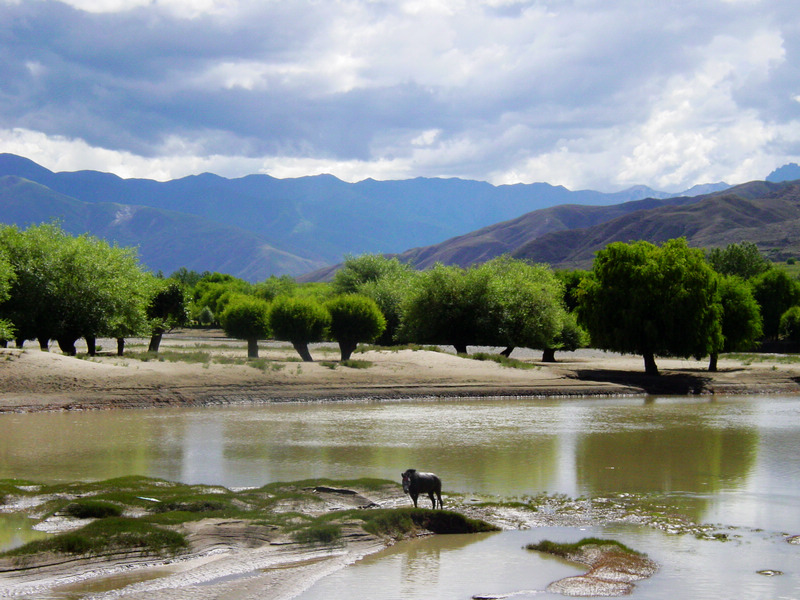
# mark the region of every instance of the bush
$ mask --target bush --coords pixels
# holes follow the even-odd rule
[[[793,306],[783,313],[780,319],[779,330],[779,338],[782,340],[794,342],[800,342],[800,306]]]

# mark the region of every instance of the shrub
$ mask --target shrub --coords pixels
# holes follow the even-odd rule
[[[794,342],[800,342],[800,306],[793,306],[783,313],[780,319],[779,330],[779,338],[783,340]]]

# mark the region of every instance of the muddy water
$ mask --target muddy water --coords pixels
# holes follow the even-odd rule
[[[100,479],[135,474],[237,487],[316,477],[339,479],[369,477],[397,479],[408,466],[438,472],[444,479],[445,491],[506,497],[532,495],[542,492],[594,497],[617,493],[641,494],[667,500],[695,520],[730,525],[739,537],[728,543],[701,541],[642,528],[612,533],[666,565],[656,577],[639,585],[652,597],[660,597],[658,580],[673,586],[684,577],[700,582],[702,572],[713,573],[705,579],[734,581],[734,573],[747,573],[748,598],[773,597],[800,598],[800,546],[787,545],[782,534],[800,534],[800,397],[671,397],[639,399],[453,400],[379,403],[297,404],[212,409],[119,411],[17,415],[0,415],[0,478],[16,477],[45,482]],[[476,542],[470,539],[459,549],[438,551],[437,572],[486,559],[466,556],[512,536],[505,533]],[[24,537],[17,522],[0,519],[0,543],[13,546]],[[395,568],[395,578],[412,558],[401,553],[375,569]],[[539,590],[539,583],[519,581],[510,587]],[[754,573],[764,568],[786,573],[773,578]],[[751,557],[754,552],[759,561],[733,561],[729,555]],[[471,593],[505,593],[504,589],[471,589]],[[470,597],[441,591],[432,597]],[[688,592],[683,597],[722,597]],[[572,530],[563,535],[583,537],[582,532]],[[522,544],[515,539],[508,543],[517,551]],[[523,562],[535,560],[523,552]],[[370,597],[366,592],[347,597]]]

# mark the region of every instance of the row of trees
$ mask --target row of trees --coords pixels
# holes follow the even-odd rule
[[[65,353],[75,354],[75,341],[83,336],[93,354],[95,337],[117,337],[121,354],[126,336],[151,336],[150,350],[157,353],[162,333],[190,319],[221,324],[230,336],[248,340],[248,355],[257,356],[259,339],[272,338],[290,341],[304,360],[311,360],[307,344],[326,339],[338,340],[344,360],[348,358],[358,343],[376,340],[382,344],[412,343],[451,345],[461,354],[471,345],[499,346],[507,356],[517,347],[542,349],[544,360],[553,360],[556,349],[570,350],[590,343],[597,348],[641,354],[648,373],[657,373],[655,355],[711,357],[710,368],[715,370],[718,353],[748,349],[759,339],[800,336],[800,283],[764,259],[753,244],[733,244],[705,255],[679,238],[657,246],[644,242],[611,244],[597,254],[591,271],[553,271],[548,267],[502,257],[468,268],[438,265],[421,273],[395,259],[372,254],[348,258],[329,284],[299,284],[289,277],[273,277],[255,285],[228,275],[180,270],[167,279],[145,272],[132,249],[120,248],[88,236],[71,237],[51,223],[22,230],[15,227],[0,228],[0,340],[38,340],[44,349],[54,339]]]
[[[126,336],[159,335],[169,328],[186,320],[185,305],[182,286],[154,276],[142,268],[133,249],[116,247],[90,236],[70,236],[53,223],[22,229],[8,225],[0,230],[0,341],[16,340],[19,346],[26,340],[38,340],[42,349],[47,349],[51,340],[56,340],[63,353],[76,354],[75,343],[79,338],[86,338],[90,354],[95,353],[95,338],[102,336],[117,338],[122,345]]]

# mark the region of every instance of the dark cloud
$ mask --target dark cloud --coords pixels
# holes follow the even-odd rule
[[[557,170],[565,183],[579,182],[622,163],[628,167],[605,175],[606,188],[640,175],[648,185],[738,173],[748,151],[764,164],[783,161],[797,145],[797,99],[800,89],[798,25],[791,2],[697,2],[645,3],[634,0],[574,2],[499,1],[461,5],[390,2],[239,2],[193,11],[190,0],[171,0],[92,13],[64,2],[31,0],[17,3],[0,0],[0,129],[28,131],[82,141],[92,147],[168,160],[171,152],[188,156],[262,157],[272,165],[284,158],[363,164],[364,170],[390,159],[398,176],[447,174],[479,178],[536,180]],[[729,139],[761,127],[775,129],[755,146],[722,152]],[[642,157],[668,146],[673,155],[657,174]],[[554,168],[559,156],[573,168]],[[674,137],[674,148],[654,137]]]

